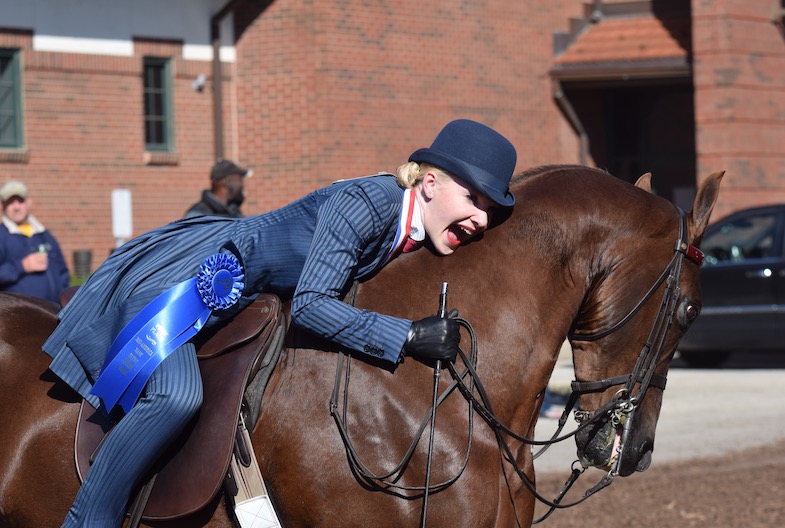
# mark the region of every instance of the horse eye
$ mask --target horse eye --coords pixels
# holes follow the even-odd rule
[[[687,320],[691,322],[695,320],[695,319],[699,314],[699,309],[693,304],[688,304],[686,308],[686,314]]]

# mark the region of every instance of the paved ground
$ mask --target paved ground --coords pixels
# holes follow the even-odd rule
[[[571,509],[558,511],[541,525],[546,528],[594,527],[611,528],[633,526],[659,528],[703,527],[722,528],[764,528],[785,526],[785,400],[782,393],[785,388],[785,352],[778,354],[734,354],[721,369],[689,369],[676,359],[671,370],[657,432],[653,463],[649,471],[618,479],[609,487],[582,504]],[[549,452],[536,462],[540,490],[547,495],[555,493],[567,475],[571,461],[575,459],[574,443],[569,441]],[[558,363],[551,385],[558,388],[567,384],[573,374],[567,358]],[[555,427],[555,420],[541,419],[538,425],[538,438],[548,437]],[[590,470],[581,479],[592,484],[600,478],[600,471]]]

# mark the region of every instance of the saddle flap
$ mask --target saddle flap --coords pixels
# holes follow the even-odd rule
[[[275,295],[263,295],[207,340],[199,349],[207,352],[204,356],[197,352],[203,384],[203,403],[198,415],[161,458],[161,462],[152,469],[157,475],[154,488],[144,511],[144,520],[164,520],[177,518],[194,513],[205,507],[217,494],[224,482],[234,445],[238,419],[246,387],[258,368],[278,329],[284,323],[280,301]],[[78,421],[75,446],[77,467],[80,478],[87,474],[92,456],[110,427],[108,419],[95,411],[87,402],[83,402]],[[231,337],[237,323],[241,329],[235,337]]]
[[[212,335],[208,339],[202,340],[197,344],[197,358],[202,359],[209,359],[250,341],[256,338],[270,323],[273,318],[278,316],[281,309],[281,302],[277,296],[270,294],[260,294],[249,307],[238,313],[230,323],[222,326]]]

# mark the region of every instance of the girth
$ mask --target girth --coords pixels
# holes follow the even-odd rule
[[[210,335],[197,342],[197,355],[203,383],[203,403],[199,413],[152,470],[150,474],[156,474],[155,483],[144,511],[144,519],[149,521],[173,519],[195,513],[209,504],[220,490],[226,478],[235,441],[239,414],[243,405],[249,398],[256,403],[249,405],[247,420],[250,428],[255,423],[263,390],[270,373],[281,353],[286,326],[279,297],[269,294],[262,294],[248,307],[239,313],[233,320]],[[98,412],[87,402],[83,400],[78,419],[75,443],[77,470],[82,481],[105,435],[112,427],[109,418]],[[247,389],[253,391],[253,395],[245,396]]]

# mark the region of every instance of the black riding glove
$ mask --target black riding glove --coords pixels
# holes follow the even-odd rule
[[[457,311],[453,310],[448,318],[441,318],[437,316],[432,316],[413,322],[404,345],[404,353],[411,356],[426,360],[441,360],[454,361],[457,354],[460,340],[460,328],[455,319]]]

